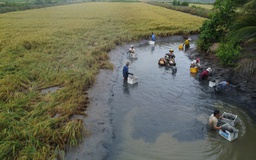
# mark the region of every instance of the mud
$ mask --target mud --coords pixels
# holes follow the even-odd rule
[[[236,86],[232,93],[239,96],[237,97],[246,107],[247,112],[251,115],[251,116],[256,122],[256,83],[255,78],[256,80],[256,75],[241,75],[240,73],[236,72],[234,68],[230,67],[226,67],[222,65],[214,54],[200,54],[194,47],[193,49],[189,49],[186,53],[188,57],[192,60],[198,58],[198,56],[201,60],[201,62],[200,63],[202,67],[201,72],[205,69],[209,67],[211,67],[213,71],[212,70],[211,76],[211,80],[227,81],[231,82],[229,83]]]
[[[100,70],[99,74],[97,75],[95,84],[92,88],[88,90],[88,96],[90,99],[90,103],[87,109],[86,113],[89,117],[84,118],[84,124],[86,129],[90,131],[90,135],[87,137],[76,147],[67,148],[67,152],[65,158],[67,160],[96,160],[107,159],[109,152],[107,148],[108,144],[111,144],[114,137],[113,131],[111,123],[111,107],[109,104],[111,101],[111,97],[115,96],[112,90],[113,86],[117,79],[119,74],[123,74],[116,71],[121,67],[122,67],[123,55],[126,54],[131,44],[127,44],[123,46],[119,46],[115,49],[109,53],[110,58],[110,62],[114,65],[114,70]],[[147,40],[144,40],[135,44],[140,45],[147,43]],[[77,115],[75,117],[83,118]]]

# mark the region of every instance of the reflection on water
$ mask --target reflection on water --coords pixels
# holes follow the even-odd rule
[[[164,66],[165,69],[167,74],[171,73],[173,77],[174,78],[175,78],[177,71],[177,67],[175,66],[169,66],[171,67],[168,66]]]
[[[138,87],[138,83],[132,84],[127,83],[127,80],[123,80],[123,93],[129,95],[130,95],[130,87],[132,89]]]
[[[147,44],[136,47],[136,52],[138,55],[138,59],[132,61],[129,67],[129,71],[139,77],[139,82],[135,84],[131,85],[124,82],[122,76],[118,77],[117,83],[114,86],[113,91],[115,94],[111,103],[113,123],[115,138],[112,145],[108,147],[110,154],[109,160],[183,160],[239,160],[248,158],[249,159],[256,159],[254,152],[256,145],[255,141],[256,127],[246,113],[237,107],[243,104],[237,104],[234,100],[235,95],[231,93],[219,95],[214,94],[213,89],[208,86],[208,82],[199,82],[196,77],[198,75],[191,75],[189,71],[190,61],[183,52],[178,50],[178,43],[171,43],[155,44],[153,51],[151,46]],[[226,140],[216,132],[208,128],[208,119],[214,109],[218,109],[222,112],[229,112],[238,115],[240,122],[235,126],[239,131],[239,136],[237,140],[230,142]],[[173,48],[176,58],[177,67],[159,67],[158,62],[159,58],[163,57],[170,48]],[[124,57],[123,65],[128,60]],[[192,43],[191,47],[194,47]]]
[[[130,95],[130,94],[128,86],[127,80],[123,80],[123,93],[126,94]]]
[[[152,55],[155,50],[155,45],[151,45],[151,53]]]

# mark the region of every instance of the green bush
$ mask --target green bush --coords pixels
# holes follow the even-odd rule
[[[203,24],[201,28],[200,26],[200,32],[199,39],[197,41],[197,46],[199,50],[204,52],[208,50],[212,43],[213,44],[215,42],[219,42],[220,40],[220,35],[223,33],[220,31],[216,31],[216,29],[215,29],[217,25],[216,24],[217,19],[213,19],[209,20],[206,20]]]
[[[209,46],[215,42],[222,42],[228,32],[230,28],[233,24],[238,14],[237,9],[238,5],[236,1],[241,1],[239,0],[226,0],[224,1],[220,0],[216,0],[214,4],[214,9],[213,7],[214,12],[211,13],[209,17],[210,19],[205,21],[200,29],[200,34],[198,42],[197,42],[199,50],[205,52],[208,50]]]
[[[181,6],[189,6],[189,3],[187,2],[181,2]]]
[[[221,43],[220,46],[221,47],[217,50],[217,54],[216,55],[219,59],[222,64],[225,65],[233,66],[235,65],[235,61],[240,57],[240,52],[241,48],[238,44],[237,46],[234,42],[225,42],[227,43]]]
[[[175,6],[176,4],[177,6],[177,0],[173,0],[172,4]]]

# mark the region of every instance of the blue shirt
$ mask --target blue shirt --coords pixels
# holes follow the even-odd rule
[[[152,37],[152,41],[155,41],[155,35],[153,33],[151,39]]]
[[[128,70],[128,66],[126,64],[123,68],[123,76],[126,80],[128,77],[128,72],[129,74]]]
[[[228,85],[227,87],[226,81],[223,81],[218,84],[218,89],[223,90],[227,89]]]

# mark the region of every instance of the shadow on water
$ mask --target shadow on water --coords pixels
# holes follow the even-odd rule
[[[123,93],[129,95],[130,95],[130,89],[133,89],[138,87],[138,83],[133,84],[129,84],[126,80],[123,80]]]

